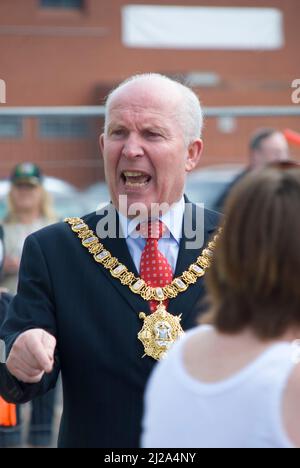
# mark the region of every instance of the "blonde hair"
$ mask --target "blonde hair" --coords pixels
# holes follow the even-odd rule
[[[50,223],[48,224],[54,223],[58,221],[58,216],[55,212],[52,195],[42,186],[40,187],[41,191],[42,197],[40,209],[40,216]],[[7,197],[8,205],[8,212],[4,222],[10,224],[16,223],[19,221],[17,211],[13,201],[12,192],[12,187]]]

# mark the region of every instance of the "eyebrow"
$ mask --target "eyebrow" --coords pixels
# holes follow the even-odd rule
[[[167,128],[161,126],[156,124],[145,124],[140,130],[141,132],[146,131],[157,131],[164,134],[165,135],[170,133]],[[128,128],[125,124],[121,123],[118,123],[110,122],[107,128],[108,133],[116,129],[128,129]]]
[[[109,130],[117,128],[126,128],[123,124],[119,124],[115,123],[111,122],[113,123],[109,123],[107,127],[108,131]]]
[[[141,130],[145,131],[150,130],[158,131],[164,133],[168,132],[167,131],[167,129],[158,125],[154,124],[153,125],[149,124],[148,124]]]
[[[117,130],[126,130],[126,126],[124,124],[120,124],[112,122],[107,125],[106,129],[108,136],[112,131]]]

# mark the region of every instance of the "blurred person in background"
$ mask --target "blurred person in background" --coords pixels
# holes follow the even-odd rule
[[[288,143],[283,133],[274,129],[259,129],[254,134],[250,140],[249,145],[249,151],[250,169],[260,169],[265,167],[271,163],[288,161],[290,158],[290,152]]]
[[[257,169],[262,169],[271,163],[290,161],[291,157],[288,142],[284,134],[278,130],[270,128],[261,128],[256,130],[250,139],[248,153],[249,163],[245,170],[238,175],[221,196],[216,205],[216,210],[223,214],[226,200],[232,189],[241,179],[251,171]]]
[[[8,213],[3,223],[5,252],[4,269],[4,275],[1,285],[9,290],[12,294],[16,293],[18,281],[18,276],[22,252],[25,241],[28,236],[34,232],[58,221],[58,217],[55,213],[53,208],[51,196],[47,193],[43,186],[43,176],[40,168],[36,165],[28,162],[20,164],[14,169],[11,175],[11,188],[8,198]],[[33,446],[47,446],[51,444],[52,438],[52,425],[54,414],[54,390],[43,397],[33,400],[32,405],[31,417],[28,443]]]
[[[58,218],[54,212],[51,196],[47,193],[42,184],[43,178],[40,168],[34,164],[30,163],[24,163],[17,166],[13,171],[11,175],[11,189],[8,198],[8,212],[3,224],[5,243],[5,249],[4,276],[1,286],[8,288],[13,294],[17,292],[18,275],[23,247],[26,238],[34,232],[53,223],[57,222]]]
[[[209,314],[203,317],[201,326],[186,335],[171,352],[168,359],[160,365],[153,375],[147,392],[144,441],[144,447],[167,448],[175,447],[236,448],[285,448],[300,447],[300,366],[292,355],[292,349],[300,335],[300,252],[299,248],[300,228],[300,167],[283,163],[278,166],[249,174],[233,190],[227,202],[225,211],[226,223],[218,242],[212,266],[207,275],[207,284],[211,305]]]
[[[6,403],[0,396],[0,448],[5,448],[17,446],[21,445],[21,431],[18,410],[16,405]],[[12,297],[5,288],[0,288],[0,328],[6,317],[9,305],[12,299]],[[2,226],[0,226],[0,275],[1,277],[4,261],[4,253],[3,230]],[[4,350],[0,345],[0,362],[4,358],[3,354]]]

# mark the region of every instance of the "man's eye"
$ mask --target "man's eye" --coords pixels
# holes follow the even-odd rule
[[[159,133],[150,131],[145,132],[145,134],[147,135],[145,136],[153,138],[160,137],[161,135]]]
[[[124,133],[124,130],[120,129],[119,130],[115,130],[111,132],[111,135],[117,136],[121,136],[124,135],[125,131]]]

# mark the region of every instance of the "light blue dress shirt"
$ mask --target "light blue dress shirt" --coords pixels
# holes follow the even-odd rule
[[[158,244],[160,252],[166,257],[175,275],[176,268],[182,234],[183,220],[185,209],[185,201],[183,196],[182,199],[177,203],[173,204],[169,212],[159,218],[163,222],[167,229],[163,237],[160,239]],[[140,275],[140,265],[142,253],[146,245],[146,239],[144,238],[136,232],[136,228],[141,223],[137,220],[130,220],[119,212],[120,225],[130,253],[135,265],[137,271]]]

